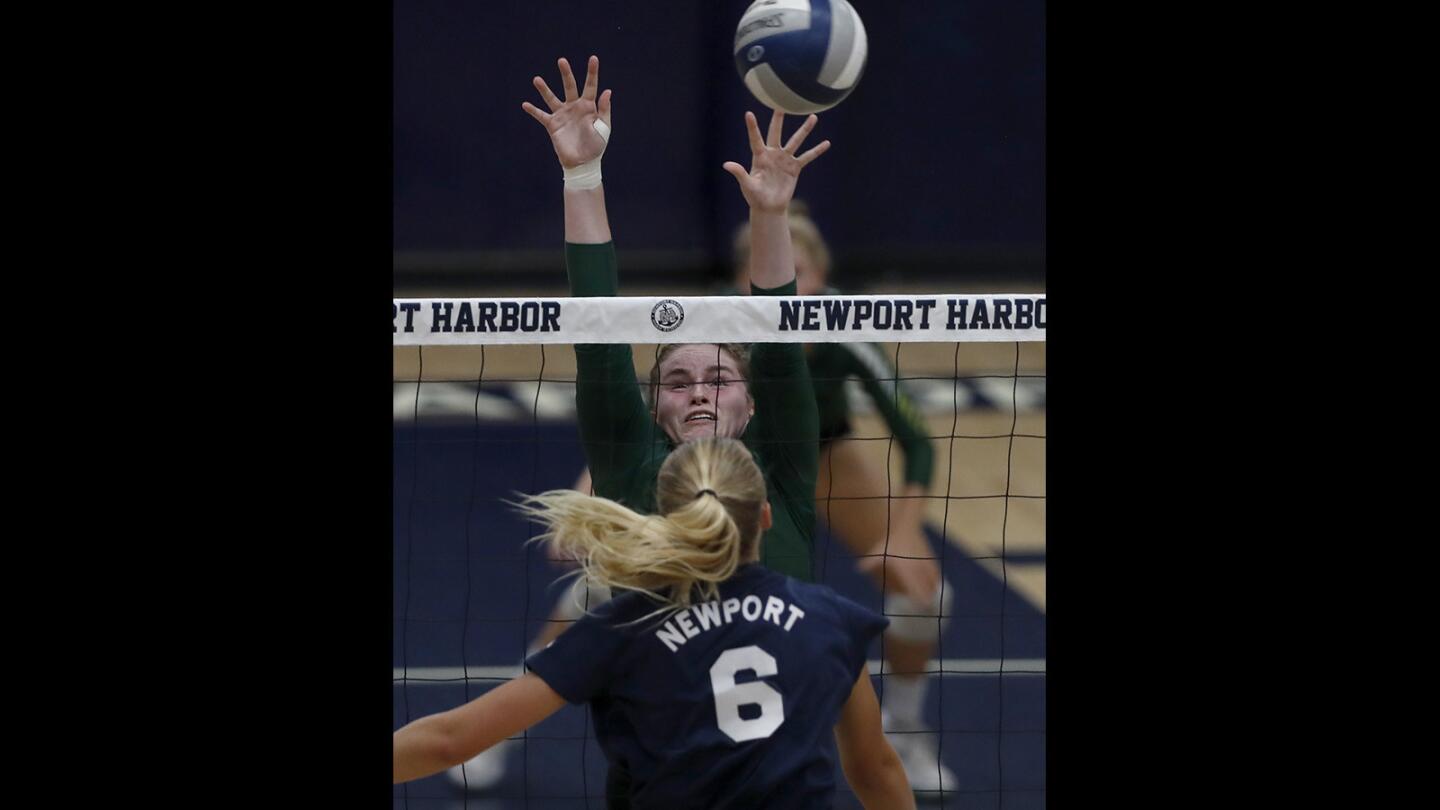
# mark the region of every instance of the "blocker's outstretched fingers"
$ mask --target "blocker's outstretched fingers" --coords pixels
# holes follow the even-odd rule
[[[604,121],[606,125],[613,126],[611,119],[611,100],[612,90],[608,89],[601,94],[597,107],[599,119]]]
[[[537,107],[529,102],[522,102],[522,109],[528,114],[543,125],[548,126],[551,115],[542,111]]]
[[[561,73],[562,83],[565,94],[565,102],[577,100],[579,93],[574,74],[567,60],[562,57],[557,63]]]
[[[818,121],[818,116],[811,114],[806,119],[785,145],[784,151],[790,154],[794,155],[816,125]]]
[[[552,113],[557,112],[561,105],[561,101],[551,90],[543,78],[538,75],[532,78],[532,83],[541,95],[542,99],[547,105]]]
[[[759,132],[757,119],[754,113],[747,111],[745,114],[746,123],[752,155],[758,155],[764,152],[765,146],[762,140]]]
[[[599,65],[597,56],[592,55],[589,58],[587,66],[587,75],[581,98],[591,99],[595,99],[598,86],[598,75]]]
[[[832,144],[829,140],[825,140],[810,149],[798,157],[798,162],[802,168],[806,166],[828,150]]]
[[[768,137],[766,143],[768,146],[778,148],[781,146],[781,136],[783,127],[784,113],[776,109],[773,115],[769,126]]]

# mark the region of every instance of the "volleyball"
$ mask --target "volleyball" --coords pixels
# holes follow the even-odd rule
[[[765,106],[792,114],[807,114],[833,108],[851,93],[861,77],[867,56],[867,36],[859,15],[847,0],[756,0],[744,11],[736,31],[733,53],[737,69],[747,88]]]

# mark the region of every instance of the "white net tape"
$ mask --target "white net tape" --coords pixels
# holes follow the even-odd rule
[[[998,294],[976,295],[931,294],[921,295],[610,297],[576,298],[393,299],[393,345],[448,345],[723,342],[1025,342],[1046,340],[1046,297],[1042,294]]]

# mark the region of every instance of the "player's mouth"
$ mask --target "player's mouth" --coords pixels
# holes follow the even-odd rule
[[[703,421],[713,422],[717,421],[716,415],[710,412],[698,412],[688,415],[684,421],[688,423]]]

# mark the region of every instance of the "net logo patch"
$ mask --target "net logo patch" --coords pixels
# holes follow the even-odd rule
[[[672,332],[684,322],[684,309],[678,302],[672,299],[663,299],[652,308],[651,321],[655,328],[663,332]]]

